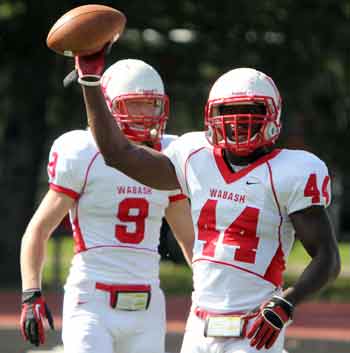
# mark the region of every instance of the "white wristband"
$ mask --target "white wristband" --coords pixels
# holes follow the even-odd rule
[[[92,87],[101,85],[101,76],[95,75],[86,75],[78,78],[78,83],[84,86]]]

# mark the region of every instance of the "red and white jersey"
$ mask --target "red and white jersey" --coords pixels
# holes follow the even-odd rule
[[[159,261],[158,249],[161,221],[168,203],[186,197],[178,191],[161,191],[152,189],[130,178],[113,168],[107,166],[97,147],[90,131],[76,130],[64,134],[54,141],[49,158],[48,171],[50,188],[58,192],[62,192],[76,200],[75,206],[70,212],[70,218],[73,230],[75,245],[75,255],[73,259],[68,280],[68,284],[78,284],[85,280],[92,280],[110,283],[158,283]],[[162,141],[162,149],[167,146],[177,137],[165,135]]]
[[[315,205],[329,206],[331,196],[329,175],[326,165],[314,155],[308,152],[299,150],[277,149],[237,172],[232,172],[223,159],[222,150],[211,146],[206,140],[203,132],[196,132],[183,135],[178,139],[164,152],[171,160],[174,166],[183,191],[191,200],[192,215],[196,236],[193,257],[194,289],[193,298],[194,304],[208,310],[225,311],[250,310],[272,296],[282,285],[282,278],[286,260],[293,244],[295,231],[289,217],[291,213]]]

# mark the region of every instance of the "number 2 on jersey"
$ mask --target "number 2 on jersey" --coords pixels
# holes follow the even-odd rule
[[[129,231],[127,225],[115,225],[115,236],[120,242],[125,243],[137,244],[141,242],[144,238],[145,228],[145,221],[148,216],[149,208],[149,204],[147,200],[142,198],[127,198],[120,202],[117,214],[117,218],[122,222],[133,223],[128,226],[131,227],[135,227],[134,231]]]
[[[248,263],[255,263],[256,251],[258,246],[259,240],[257,236],[257,228],[259,213],[259,209],[251,207],[246,207],[241,213],[229,226],[224,232],[223,240],[223,244],[235,246],[236,250],[233,260]],[[215,250],[220,233],[216,228],[216,206],[218,201],[209,199],[202,208],[198,221],[198,239],[205,241],[203,248],[203,255],[214,257],[215,255]]]

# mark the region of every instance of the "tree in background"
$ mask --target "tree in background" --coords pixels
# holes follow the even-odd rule
[[[349,128],[350,96],[350,25],[350,4],[347,0],[330,1],[323,0],[306,2],[287,0],[282,2],[275,0],[247,2],[242,0],[213,2],[208,0],[194,1],[187,0],[169,1],[156,0],[145,2],[120,0],[117,4],[112,1],[99,2],[116,7],[128,16],[127,29],[107,60],[109,64],[121,58],[141,58],[156,67],[164,77],[172,108],[168,131],[180,133],[203,128],[203,111],[209,88],[219,75],[231,68],[241,66],[251,66],[270,74],[280,87],[284,102],[282,141],[291,146],[314,150],[345,177],[350,173],[346,151]],[[0,125],[0,181],[2,196],[0,224],[2,232],[0,239],[0,275],[4,283],[11,285],[19,283],[19,252],[20,240],[26,225],[36,206],[41,183],[46,181],[45,170],[49,146],[54,138],[69,129],[85,127],[85,118],[78,86],[64,90],[61,83],[63,76],[71,70],[74,61],[51,53],[45,46],[46,35],[56,19],[69,9],[90,2],[86,1],[67,1],[4,0],[0,5],[0,46],[1,50],[0,101],[1,114]],[[345,202],[350,203],[350,186],[348,181],[344,186]]]

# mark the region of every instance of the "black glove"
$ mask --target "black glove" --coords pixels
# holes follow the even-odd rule
[[[45,340],[45,336],[43,324],[43,318],[47,319],[49,325],[52,330],[54,330],[54,324],[52,315],[42,295],[40,290],[30,290],[22,293],[22,311],[20,321],[20,326],[22,335],[24,339],[37,346],[44,344]]]
[[[250,345],[255,347],[259,350],[264,347],[267,349],[271,348],[277,339],[278,336],[283,327],[290,321],[291,321],[294,307],[291,303],[280,297],[274,295],[271,300],[261,306],[256,312],[256,318],[246,337],[251,340]]]

